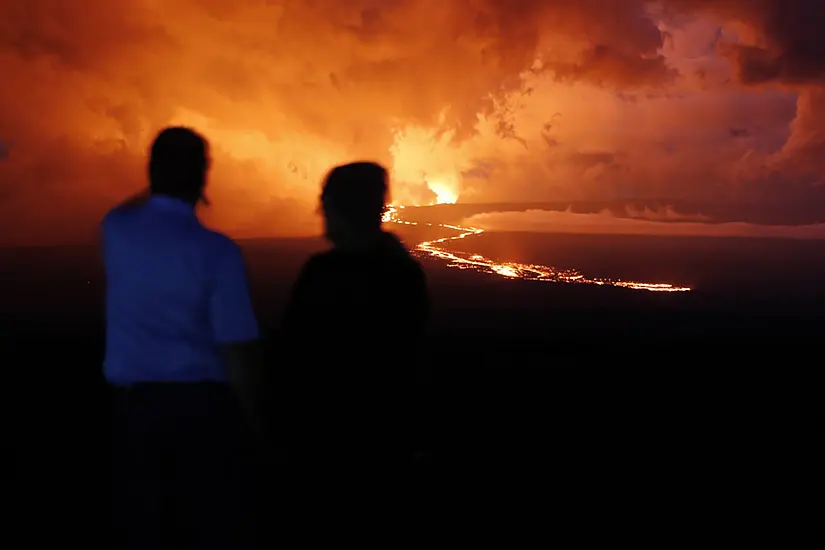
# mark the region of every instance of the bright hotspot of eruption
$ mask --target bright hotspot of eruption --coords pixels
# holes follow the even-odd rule
[[[601,286],[610,286],[655,292],[682,292],[691,291],[689,287],[676,286],[669,284],[662,284],[617,280],[602,278],[589,278],[574,270],[561,270],[547,266],[521,264],[512,262],[497,262],[477,254],[470,254],[447,251],[447,243],[483,233],[482,229],[443,224],[424,224],[439,227],[456,232],[456,235],[419,243],[415,247],[415,252],[444,260],[451,267],[495,274],[508,278],[562,283],[591,284]],[[389,206],[384,216],[384,222],[406,225],[419,225],[418,223],[403,220],[401,216],[404,206]]]
[[[458,199],[458,195],[445,184],[439,181],[428,182],[429,189],[436,195],[435,204],[455,204]]]

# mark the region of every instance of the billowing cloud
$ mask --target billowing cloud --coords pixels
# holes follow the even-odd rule
[[[737,77],[745,84],[754,85],[774,82],[792,85],[825,84],[825,43],[821,38],[821,30],[825,24],[825,15],[819,0],[667,0],[663,3],[668,7],[682,12],[713,16],[720,25],[722,31],[718,45],[721,53],[735,63]]]
[[[93,0],[82,8],[63,0],[6,1],[0,9],[0,138],[7,154],[0,161],[0,232],[7,243],[89,239],[99,216],[116,201],[144,186],[145,152],[153,135],[166,123],[194,125],[212,140],[215,170],[211,177],[209,221],[235,235],[306,234],[318,229],[314,213],[320,177],[332,164],[357,158],[377,159],[393,168],[394,196],[398,202],[552,200],[646,196],[776,202],[807,203],[824,173],[822,157],[823,77],[817,32],[823,17],[815,2],[752,0],[668,0],[654,4],[640,0],[582,0],[575,2],[532,0],[446,2],[434,0],[349,1],[218,0]]]
[[[750,190],[768,203],[784,198],[802,208],[805,203],[822,201],[821,185],[825,180],[825,57],[825,43],[821,35],[825,22],[825,11],[818,0],[669,0],[666,4],[674,8],[713,18],[720,28],[716,49],[719,57],[730,61],[736,79],[741,85],[752,89],[763,90],[778,86],[798,94],[795,116],[789,125],[789,136],[781,148],[766,158],[748,152],[740,166],[747,166],[746,175],[756,183]]]

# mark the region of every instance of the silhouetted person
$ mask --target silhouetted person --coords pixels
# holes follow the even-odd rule
[[[106,279],[106,326],[105,377],[113,388],[115,411],[115,523],[128,548],[169,548],[174,540],[192,548],[244,548],[252,537],[249,486],[245,477],[251,470],[250,430],[242,411],[241,400],[254,415],[259,404],[252,392],[260,367],[256,351],[258,328],[251,304],[243,257],[239,247],[225,236],[203,227],[196,216],[196,206],[203,197],[209,163],[207,143],[200,135],[186,128],[167,128],[159,134],[152,146],[149,167],[150,191],[144,199],[135,198],[110,211],[101,223]],[[231,390],[231,382],[235,382],[244,400]]]
[[[362,162],[335,167],[325,179],[321,200],[326,235],[333,249],[310,258],[298,277],[283,322],[284,353],[290,350],[288,366],[290,377],[283,385],[286,410],[281,421],[287,425],[290,467],[305,474],[304,481],[310,484],[321,479],[321,491],[331,491],[330,484],[351,483],[357,494],[341,494],[342,498],[361,498],[367,490],[392,483],[390,477],[411,469],[414,451],[411,431],[418,360],[416,350],[422,345],[429,305],[425,274],[395,235],[382,230],[382,218],[387,198],[387,171],[377,164]]]

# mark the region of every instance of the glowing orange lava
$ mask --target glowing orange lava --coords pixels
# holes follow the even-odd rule
[[[445,243],[484,233],[482,229],[442,224],[422,224],[423,225],[440,227],[457,232],[457,234],[435,240],[422,242],[415,246],[414,252],[431,256],[448,262],[448,266],[463,269],[469,269],[481,272],[495,274],[508,278],[564,283],[588,284],[619,287],[656,292],[683,292],[690,291],[690,287],[682,287],[669,284],[660,284],[597,278],[589,278],[574,270],[561,270],[547,266],[521,264],[512,262],[497,262],[480,255],[448,251]],[[403,206],[388,207],[384,217],[385,222],[406,225],[421,225],[416,222],[404,221],[400,215]]]

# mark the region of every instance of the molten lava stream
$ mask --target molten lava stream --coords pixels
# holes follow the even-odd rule
[[[591,284],[603,286],[611,286],[656,292],[682,292],[691,291],[689,287],[676,286],[669,284],[660,284],[597,278],[589,278],[574,270],[560,270],[549,266],[529,265],[510,262],[497,262],[480,255],[448,251],[447,247],[449,242],[481,234],[485,231],[477,228],[463,227],[446,224],[428,224],[423,225],[439,227],[456,232],[454,235],[430,241],[421,242],[416,245],[414,251],[419,254],[428,255],[446,261],[449,267],[474,270],[479,272],[495,274],[508,278],[564,283]],[[421,225],[416,222],[404,221],[400,213],[405,207],[398,207],[388,207],[384,217],[384,222],[405,225]]]

